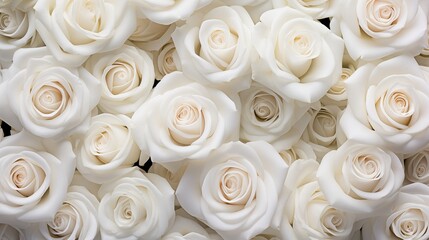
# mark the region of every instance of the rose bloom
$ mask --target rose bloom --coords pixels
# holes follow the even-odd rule
[[[411,182],[419,182],[428,184],[429,182],[429,147],[426,147],[426,148],[416,153],[410,154],[404,154],[405,173],[406,179]]]
[[[294,161],[301,159],[309,160],[310,159],[316,160],[316,155],[312,147],[307,143],[301,140],[300,140],[292,146],[290,148],[289,146],[282,148],[282,150],[278,152],[289,167]]]
[[[201,240],[211,240],[213,239],[205,229],[197,222],[187,218],[178,215],[175,217],[175,221],[172,227],[168,229],[167,233],[160,240],[192,240],[196,239]]]
[[[181,180],[177,189],[176,196],[181,205],[188,213],[204,222],[225,239],[248,239],[260,233],[269,226],[277,205],[277,201],[287,172],[287,166],[273,147],[265,141],[245,143],[239,142],[229,142],[214,150],[202,161],[190,163]]]
[[[89,124],[91,110],[95,107],[100,98],[99,82],[87,71],[81,67],[74,68],[57,62],[54,57],[50,55],[47,47],[41,48],[31,48],[19,50],[14,56],[13,64],[5,73],[4,82],[0,84],[0,95],[4,98],[0,103],[0,118],[10,125],[14,129],[19,130],[23,128],[35,135],[47,138],[58,138],[67,137],[75,132],[79,130],[86,130]]]
[[[160,51],[154,52],[154,63],[156,78],[158,80],[162,80],[162,78],[166,75],[175,71],[181,71],[181,65],[180,60],[178,56],[176,48],[173,42],[169,41],[158,50]]]
[[[340,11],[342,9],[338,9],[339,3],[343,0],[285,0],[272,0],[274,8],[279,8],[283,7],[288,6],[306,14],[310,16],[315,19],[320,19],[335,16],[339,10]]]
[[[19,10],[27,12],[27,11],[31,11],[37,1],[38,0],[4,0],[0,1],[0,7],[9,7],[13,9],[19,9]]]
[[[159,239],[173,223],[175,215],[174,208],[174,191],[165,179],[155,174],[143,173],[139,168],[134,168],[134,170],[123,177],[108,183],[103,184],[100,189],[98,194],[101,199],[98,211],[98,218],[102,239]]]
[[[234,102],[229,96],[219,90],[209,88],[188,79],[181,72],[174,72],[164,77],[154,90],[149,100],[140,107],[132,117],[132,132],[136,141],[143,153],[150,155],[152,161],[163,165],[173,172],[179,168],[183,159],[201,159],[208,155],[210,151],[220,146],[222,143],[238,139],[239,121],[239,101]],[[235,96],[235,100],[239,97]]]
[[[0,50],[3,54],[0,54],[0,61],[11,62],[13,55],[15,51],[24,46],[30,43],[36,34],[35,23],[34,11],[24,11],[13,8],[11,4],[4,6],[0,6]]]
[[[152,89],[155,76],[153,62],[150,54],[133,46],[128,45],[125,45],[113,51],[92,55],[84,65],[87,70],[98,79],[101,85],[101,98],[98,104],[99,109],[104,112],[119,114],[123,114],[132,115],[136,110],[148,97]]]
[[[70,142],[38,138],[24,131],[21,132],[5,138],[0,143],[0,223],[10,224],[15,226],[24,227],[29,223],[34,223],[44,221],[48,221],[52,219],[66,197],[67,189],[72,179],[75,167],[75,157]]]
[[[160,24],[167,25],[175,22],[179,20],[184,20],[191,16],[193,12],[209,4],[213,0],[186,0],[188,1],[175,0],[159,2],[151,0],[128,0],[133,3],[134,3],[136,8],[140,10],[143,15],[152,21]]]
[[[254,25],[252,20],[247,12],[243,7],[235,6],[231,7],[225,6],[220,6],[207,11],[202,11],[189,18],[184,25],[179,27],[173,32],[172,36],[181,64],[182,69],[184,74],[204,84],[227,91],[237,92],[241,90],[246,89],[250,86],[251,76],[250,64],[253,50],[251,46],[251,29]]]
[[[70,65],[79,66],[91,55],[95,53],[109,51],[120,47],[134,31],[136,27],[136,23],[135,10],[130,7],[127,1],[99,0],[38,0],[34,8],[36,12],[36,29],[50,51],[56,59]]]
[[[251,141],[264,140],[274,145],[291,146],[297,142],[301,136],[310,120],[310,115],[306,112],[310,108],[309,104],[302,103],[286,97],[282,97],[272,90],[254,81],[250,88],[240,92],[239,94],[242,106],[241,117],[241,123],[240,138],[244,141]]]
[[[401,56],[379,63],[369,63],[359,68],[346,82],[347,93],[349,98],[348,105],[343,114],[340,120],[341,127],[348,139],[352,139],[387,148],[398,153],[414,153],[429,144],[429,111],[427,107],[429,100],[429,74],[425,73],[418,65],[414,58],[405,56]]]
[[[427,19],[424,7],[421,3],[426,1],[414,0],[342,0],[338,13],[331,22],[332,28],[340,30],[348,51],[353,59],[362,59],[366,61],[373,61],[382,58],[402,54],[413,56],[418,55],[426,44],[427,24]]]
[[[367,240],[382,240],[405,239],[429,239],[429,225],[428,221],[429,217],[429,209],[428,205],[429,197],[429,188],[427,185],[419,183],[413,183],[413,184],[402,187],[394,204],[385,212],[382,215],[366,221],[363,226],[362,235],[363,239]]]
[[[113,115],[104,113],[94,116],[91,120],[91,124],[88,131],[81,137],[76,148],[77,160],[77,168],[83,176],[92,182],[100,184],[110,181],[127,173],[131,170],[134,163],[139,160],[140,150],[133,140],[129,125],[130,119],[123,115]]]
[[[28,239],[95,239],[98,234],[99,229],[97,219],[97,211],[99,202],[95,196],[84,187],[80,186],[71,186],[67,192],[67,196],[60,208],[56,213],[52,221],[37,224],[34,228],[25,229]]]
[[[322,160],[319,168],[317,172],[317,176],[321,191],[323,192],[328,202],[333,206],[344,211],[355,213],[359,219],[379,214],[393,201],[404,180],[404,168],[400,159],[393,152],[374,146],[347,140],[341,147],[326,154]]]
[[[337,149],[338,145],[340,145],[337,141],[337,124],[341,111],[338,106],[332,105],[326,105],[328,106],[323,106],[318,110],[313,112],[309,123],[302,137],[303,140],[309,143],[314,150],[317,156],[317,160],[321,160],[326,153],[332,150]]]
[[[290,166],[284,183],[282,192],[273,222],[274,226],[279,227],[281,233],[282,239],[289,239],[293,240],[306,239],[349,239],[353,226],[355,218],[354,214],[336,208],[329,204],[319,186],[316,175],[319,165],[317,161],[310,159],[300,159],[293,162]]]
[[[343,41],[322,24],[315,21],[307,15],[289,7],[286,7],[267,11],[261,16],[261,22],[257,23],[253,31],[253,44],[257,51],[259,56],[257,60],[252,63],[252,68],[253,78],[258,82],[279,93],[281,96],[308,103],[316,102],[325,95],[332,85],[334,85],[341,73],[341,61],[343,54]]]

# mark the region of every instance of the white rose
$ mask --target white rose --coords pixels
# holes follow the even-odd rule
[[[335,84],[341,73],[341,61],[343,54],[343,43],[342,39],[335,35],[327,28],[307,15],[289,7],[285,7],[268,11],[261,15],[261,23],[256,24],[253,33],[253,43],[258,53],[260,58],[252,63],[252,70],[254,79],[258,82],[276,91],[283,96],[307,103],[315,102],[324,96],[331,86]]]
[[[360,143],[348,140],[341,147],[326,154],[322,160],[317,173],[318,180],[320,187],[328,202],[337,208],[349,212],[356,213],[358,217],[366,217],[376,215],[383,211],[394,198],[404,179],[404,169],[401,161],[393,152],[379,148],[375,146]]]
[[[40,239],[44,236],[44,239],[95,239],[98,233],[97,211],[99,203],[96,197],[85,188],[80,186],[71,186],[68,191],[66,198],[52,220],[46,223],[39,223],[38,225],[37,234],[42,234],[37,237],[36,232],[32,231],[28,232],[28,239]]]
[[[390,56],[402,54],[413,56],[418,55],[425,45],[427,30],[427,18],[424,11],[423,6],[420,6],[420,0],[346,0],[342,2],[337,16],[335,16],[331,24],[340,29],[347,49],[354,60],[360,59],[371,61]]]
[[[45,139],[38,138],[24,131],[5,138],[0,143],[0,222],[20,226],[24,226],[28,223],[33,223],[43,221],[48,221],[53,218],[55,213],[60,207],[66,196],[68,186],[72,179],[75,167],[75,157],[70,142]]]
[[[140,152],[132,137],[129,124],[130,119],[123,115],[100,114],[95,116],[91,120],[91,124],[88,131],[82,137],[76,150],[77,158],[77,168],[83,176],[92,182],[100,184],[109,181],[127,173],[132,169],[133,164],[137,162],[139,158]]]
[[[134,31],[136,27],[136,23],[135,10],[130,7],[127,1],[101,0],[38,0],[34,8],[36,12],[36,29],[47,46],[53,55],[58,60],[68,64],[77,66],[82,64],[89,56],[95,53],[109,51],[120,47]]]
[[[377,64],[372,62],[359,68],[346,82],[347,91],[349,102],[340,120],[341,127],[348,139],[353,139],[371,144],[388,148],[399,153],[411,153],[415,152],[429,144],[429,111],[427,107],[429,100],[429,77],[424,75],[425,74],[412,57],[400,56]]]
[[[18,9],[15,9],[10,6],[6,6],[4,7],[0,7],[0,50],[3,54],[0,54],[0,61],[10,62],[11,61],[16,50],[28,44],[36,34],[35,23],[34,11],[31,10],[26,12],[22,11]]]
[[[5,240],[24,240],[26,239],[24,234],[22,230],[18,229],[6,224],[0,224],[0,239]]]
[[[429,147],[427,147],[421,151],[417,153],[410,154],[406,154],[404,157],[405,171],[405,175],[406,179],[412,182],[419,182],[428,184],[429,182]]]
[[[177,51],[173,42],[168,42],[164,46],[163,45],[159,51],[154,53],[154,62],[156,77],[157,80],[162,80],[163,77],[168,74],[178,70],[181,70],[181,65],[180,60],[177,54]]]
[[[137,21],[137,26],[134,32],[128,39],[130,41],[135,45],[144,50],[149,51],[157,51],[171,39],[171,34],[176,28],[176,24],[166,25],[159,24],[152,21],[144,17],[138,16]]]
[[[100,93],[98,81],[87,71],[81,67],[75,68],[63,65],[57,62],[49,53],[47,48],[30,48],[20,50],[15,54],[12,66],[5,72],[5,81],[0,84],[0,96],[4,96],[4,100],[0,102],[0,118],[6,122],[13,128],[18,130],[23,128],[35,135],[48,138],[67,137],[75,131],[83,129],[88,126],[91,111],[99,101]]]
[[[288,146],[279,151],[280,156],[281,156],[288,166],[289,166],[295,161],[301,159],[307,160],[310,159],[316,160],[316,155],[312,147],[307,143],[301,140],[300,140],[291,147]]]
[[[427,204],[429,200],[429,188],[427,185],[419,183],[413,183],[413,184],[402,187],[394,204],[389,210],[382,215],[366,222],[363,226],[362,237],[366,240],[378,240],[411,239],[429,239],[429,226],[428,222],[429,216],[429,208]]]
[[[143,15],[152,21],[160,24],[167,25],[175,22],[179,20],[184,20],[191,16],[193,12],[209,4],[213,0],[186,0],[188,1],[175,0],[165,1],[159,2],[151,0],[128,0],[131,2],[135,3],[137,8],[141,11]]]
[[[153,62],[150,55],[146,52],[135,47],[127,45],[121,47],[113,51],[92,55],[85,64],[85,68],[101,82],[101,98],[98,105],[101,111],[111,113],[132,115],[136,110],[148,97],[153,87],[155,76]]]
[[[301,159],[295,161],[291,164],[283,186],[283,190],[279,202],[275,217],[273,220],[273,225],[279,227],[281,233],[282,239],[347,239],[351,232],[354,222],[354,215],[342,211],[330,205],[321,191],[317,181],[316,174],[319,164],[314,160],[308,160]]]
[[[273,147],[267,142],[250,142],[246,144],[239,142],[229,142],[212,151],[203,161],[190,163],[179,184],[176,195],[181,205],[188,213],[204,222],[225,239],[248,239],[260,233],[269,226],[277,205],[277,201],[287,172],[287,166]]]
[[[203,158],[208,155],[210,151],[220,146],[222,143],[238,139],[239,121],[239,106],[224,93],[218,90],[205,87],[188,79],[181,72],[174,72],[164,77],[154,90],[149,100],[140,107],[132,117],[133,126],[132,131],[136,142],[144,153],[150,155],[153,162],[160,163],[174,172],[180,165],[179,161],[186,159],[196,159]],[[178,165],[172,166],[175,161]]]
[[[237,92],[249,88],[251,77],[250,64],[253,50],[251,46],[251,35],[250,31],[254,24],[246,10],[242,7],[236,6],[231,7],[221,6],[206,12],[200,12],[187,20],[186,24],[176,29],[172,36],[181,64],[184,74],[200,82],[216,88]]]
[[[264,140],[275,145],[285,145],[287,142],[290,147],[297,142],[304,131],[310,119],[310,115],[306,112],[311,108],[309,104],[302,103],[289,98],[280,96],[272,90],[254,81],[250,88],[240,92],[241,104],[242,105],[240,139],[247,141],[251,141]]]
[[[319,19],[331,17],[337,14],[337,12],[341,10],[337,8],[341,0],[272,0],[274,8],[279,8],[283,7],[288,6],[295,9],[300,11],[310,16],[315,19]]]
[[[339,144],[337,141],[337,124],[341,111],[338,106],[332,105],[326,105],[328,106],[323,106],[318,110],[313,112],[309,123],[302,137],[303,140],[309,143],[314,150],[317,156],[318,160],[322,159],[325,154],[329,151],[337,149]]]
[[[122,178],[102,185],[99,191],[99,196],[101,199],[98,211],[98,221],[101,223],[100,228],[102,239],[159,239],[173,223],[175,214],[174,209],[174,191],[165,179],[155,174],[145,173],[141,172],[137,167],[134,170]]]

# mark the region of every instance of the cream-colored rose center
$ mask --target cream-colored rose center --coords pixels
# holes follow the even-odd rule
[[[79,4],[79,7],[76,13],[79,16],[75,19],[79,26],[84,29],[91,32],[101,32],[103,23],[102,14],[102,9],[99,8],[103,4],[102,1],[96,0],[82,0],[78,2],[72,1],[70,2],[68,7],[73,8],[73,4]]]
[[[176,142],[182,145],[190,145],[199,138],[200,138],[205,128],[205,122],[204,113],[200,106],[196,102],[190,101],[186,101],[178,105],[173,111],[171,122],[169,126],[170,135]]]
[[[145,207],[143,206],[138,206],[136,202],[131,198],[127,196],[120,196],[117,200],[114,210],[114,220],[117,225],[121,227],[125,227],[134,226],[137,220],[138,221],[144,221],[147,217],[147,212]]]
[[[263,122],[277,119],[279,115],[279,106],[278,106],[276,98],[267,92],[262,91],[258,93],[257,93],[253,99],[252,102],[252,106],[254,114],[257,120]]]
[[[0,12],[0,30],[3,31],[8,28],[8,27],[11,22],[10,15],[8,13],[4,12]]]
[[[141,78],[142,74],[139,72],[134,63],[130,63],[121,59],[119,59],[105,69],[105,79],[107,87],[112,94],[116,95],[128,92],[135,88],[139,86],[141,82]]]
[[[165,54],[159,56],[162,57],[161,62],[162,60],[162,64],[160,64],[162,67],[162,71],[164,75],[176,71],[177,69],[176,63],[175,63],[173,55],[175,54],[176,50],[174,47],[175,46],[171,43],[173,45],[172,48],[166,51]]]
[[[226,70],[230,64],[235,55],[236,47],[238,42],[239,36],[223,22],[219,20],[213,20],[211,21],[207,21],[202,23],[200,30],[200,45],[199,54],[202,58],[216,66],[222,70]]]
[[[429,179],[428,168],[429,157],[429,153],[427,151],[423,151],[406,158],[405,159],[404,161],[405,165],[405,171],[407,179],[413,182],[422,182],[426,183]]]
[[[250,189],[252,184],[252,180],[247,172],[242,169],[234,167],[230,167],[223,170],[221,174],[222,174],[221,180],[219,183],[219,196],[223,202],[230,204],[239,205],[243,205],[247,203],[251,194],[251,190]]]
[[[344,225],[345,225],[343,220],[344,216],[345,215],[334,208],[330,207],[323,212],[323,213],[321,217],[322,229],[323,227],[324,232],[332,236],[334,236],[343,231],[344,231]]]
[[[10,173],[10,183],[12,183],[12,188],[18,192],[23,196],[28,197],[35,193],[40,187],[44,181],[46,176],[44,171],[38,164],[27,161],[23,159],[19,159],[12,163]]]
[[[106,164],[111,162],[122,148],[124,147],[123,144],[122,139],[127,139],[129,132],[128,128],[124,126],[117,126],[119,125],[110,126],[106,125],[97,129],[95,134],[90,135],[90,151],[93,156],[102,164]]]
[[[391,0],[367,0],[366,7],[367,12],[366,15],[368,27],[371,31],[376,32],[386,31],[387,30],[397,23],[400,13],[401,9],[397,1]]]
[[[413,99],[405,90],[397,89],[392,89],[394,90],[389,90],[376,101],[376,107],[377,113],[382,122],[387,125],[395,128],[399,130],[408,128],[410,122],[415,111]]]
[[[420,239],[421,235],[422,235],[428,231],[428,226],[426,221],[428,217],[422,210],[415,208],[409,208],[411,209],[402,210],[402,212],[396,216],[390,226],[391,232],[396,236],[401,239]]]
[[[71,235],[75,229],[77,227],[76,236],[79,236],[80,230],[82,226],[76,226],[78,219],[80,216],[76,209],[71,205],[65,202],[58,211],[52,221],[48,223],[48,230],[51,237],[56,238],[65,238]]]
[[[293,148],[290,149],[281,151],[279,153],[282,158],[286,163],[289,166],[296,160],[298,159],[298,155],[297,154]]]
[[[324,108],[322,108],[317,114],[314,119],[312,123],[312,128],[314,132],[318,135],[322,137],[332,137],[336,135],[336,118],[329,112]]]
[[[62,114],[67,107],[70,101],[70,96],[66,88],[57,81],[53,81],[42,86],[35,91],[37,92],[32,92],[32,102],[34,105],[35,109],[41,117],[48,120],[53,119],[57,117]]]

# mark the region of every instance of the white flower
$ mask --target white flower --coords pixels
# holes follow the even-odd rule
[[[90,112],[95,106],[99,100],[100,94],[99,85],[96,79],[82,67],[75,68],[62,65],[55,60],[49,53],[47,48],[29,48],[20,50],[15,54],[12,66],[5,73],[5,81],[0,84],[0,95],[5,98],[0,103],[1,110],[0,113],[0,118],[9,124],[13,128],[18,130],[23,128],[35,135],[48,138],[52,138],[67,137],[75,131],[85,129],[89,123]]]
[[[253,44],[257,51],[260,58],[256,61],[252,63],[252,70],[254,79],[258,82],[276,91],[283,96],[304,102],[309,103],[315,102],[324,96],[331,86],[335,84],[341,73],[341,61],[343,54],[343,41],[322,24],[313,20],[310,16],[288,7],[268,11],[262,14],[260,23],[256,24],[253,33]]]
[[[200,12],[187,20],[186,24],[176,29],[172,36],[181,64],[184,74],[195,80],[213,87],[236,92],[245,89],[249,87],[251,78],[250,63],[253,51],[251,45],[251,29],[254,25],[252,20],[244,8],[237,6],[232,7],[223,6],[214,8],[207,12]]]
[[[45,139],[38,138],[24,131],[5,138],[0,144],[0,222],[20,226],[24,226],[28,223],[32,223],[44,221],[48,221],[53,218],[66,196],[68,186],[72,179],[75,166],[75,157],[70,142]]]
[[[32,11],[32,9],[37,1],[38,0],[1,0],[0,3],[0,8],[3,7],[8,7],[14,9],[18,9],[22,11]]]
[[[418,55],[426,44],[427,24],[427,18],[424,11],[423,6],[420,6],[420,0],[346,0],[342,2],[337,15],[331,23],[335,28],[339,27],[348,51],[351,57],[356,60],[360,58],[367,61],[371,61],[390,56],[402,54],[413,56]]]
[[[193,12],[209,4],[213,0],[189,0],[185,1],[177,0],[161,1],[159,2],[151,0],[128,0],[131,2],[135,3],[137,8],[143,13],[143,15],[152,21],[160,24],[167,25],[175,22],[179,20],[184,20],[191,16]]]
[[[303,239],[346,239],[351,233],[354,221],[354,215],[338,209],[330,205],[321,191],[317,181],[316,174],[319,164],[314,160],[306,159],[301,159],[293,162],[290,166],[283,187],[282,193],[273,223],[275,226],[279,227],[281,233],[282,239],[290,239],[294,240]]]
[[[406,179],[412,182],[419,182],[428,184],[429,182],[429,146],[421,151],[416,153],[411,154],[407,154],[404,156],[405,172]]]
[[[31,10],[26,12],[22,11],[18,9],[15,9],[10,6],[6,6],[4,7],[0,7],[0,50],[3,54],[0,54],[0,61],[10,62],[16,50],[28,44],[36,34],[35,23],[34,11]]]
[[[137,167],[131,172],[119,179],[102,185],[99,191],[99,196],[101,199],[98,211],[98,218],[102,239],[159,239],[173,223],[175,214],[174,209],[174,191],[165,179],[155,174],[145,173],[141,172]]]
[[[413,153],[429,144],[429,110],[426,105],[429,101],[429,75],[425,76],[425,74],[412,57],[400,56],[377,64],[375,63],[370,63],[358,68],[356,72],[346,81],[347,92],[349,100],[348,105],[340,120],[341,127],[348,139],[353,139],[371,144],[388,148],[398,153]]]
[[[262,4],[268,0],[221,0],[227,5],[232,5],[249,6],[256,6]]]
[[[144,50],[149,51],[157,51],[171,39],[171,33],[176,29],[176,24],[166,25],[159,24],[141,16],[138,16],[137,21],[137,26],[134,32],[128,39],[130,41],[135,45]]]
[[[82,137],[76,150],[77,158],[77,168],[84,177],[93,182],[100,184],[116,178],[129,172],[134,163],[138,161],[140,153],[138,146],[134,143],[129,124],[130,119],[123,115],[100,114],[91,118],[91,124],[88,131]]]
[[[159,51],[154,53],[154,62],[156,77],[157,80],[162,80],[163,77],[168,74],[178,70],[181,70],[181,67],[180,60],[177,54],[177,51],[173,42],[168,42],[164,46],[163,45]]]
[[[0,239],[5,240],[24,240],[26,239],[24,233],[21,231],[23,230],[18,229],[6,224],[0,224]]]
[[[269,226],[277,205],[277,200],[287,172],[287,166],[273,147],[265,142],[250,142],[246,144],[239,142],[233,142],[227,143],[212,151],[204,161],[190,163],[185,172],[179,184],[176,195],[181,205],[188,213],[202,221],[217,232],[225,239],[248,239],[260,233]]]
[[[342,9],[338,9],[338,5],[343,0],[272,0],[274,8],[279,8],[283,7],[288,6],[295,9],[300,11],[310,16],[315,19],[320,19],[324,18],[331,17],[337,14]]]
[[[40,223],[38,231],[40,232],[45,239],[94,239],[98,233],[97,211],[99,203],[96,197],[85,188],[80,186],[71,186],[68,191],[67,196],[59,210],[56,213],[53,219],[47,223]],[[34,235],[34,232],[29,233]]]
[[[272,90],[254,81],[250,88],[239,93],[242,107],[241,118],[241,122],[240,139],[247,141],[251,141],[264,140],[273,144],[285,143],[286,141],[290,147],[298,141],[310,120],[310,116],[307,112],[311,105],[296,101],[292,99],[280,96]]]
[[[317,156],[318,160],[322,159],[325,154],[331,150],[335,150],[338,146],[337,139],[337,118],[339,118],[341,111],[338,106],[332,105],[323,106],[318,110],[313,112],[309,123],[303,135],[302,139],[308,142],[314,150]]]
[[[339,209],[357,214],[357,216],[362,218],[379,214],[393,200],[404,179],[404,169],[400,159],[393,152],[374,146],[360,143],[348,140],[341,147],[326,154],[322,160],[319,168],[317,174],[318,181],[321,189],[329,203]]]
[[[178,166],[168,166],[164,164],[181,161],[186,158],[191,159],[203,158],[208,155],[210,151],[220,146],[222,143],[238,139],[239,121],[239,106],[224,93],[218,90],[205,87],[198,83],[192,82],[179,72],[174,72],[164,77],[154,90],[149,100],[140,107],[132,117],[133,125],[132,132],[136,142],[144,153],[150,155],[153,162],[159,163],[174,171]]]
[[[150,55],[146,52],[130,45],[125,45],[113,51],[92,55],[84,65],[86,69],[100,81],[101,85],[101,98],[98,104],[99,108],[104,112],[125,114],[132,115],[141,104],[148,98],[153,86],[155,77],[153,62]]]
[[[429,200],[429,188],[427,185],[419,183],[413,183],[413,184],[402,187],[394,204],[388,211],[383,213],[383,215],[365,222],[363,226],[362,237],[366,240],[383,240],[406,239],[429,239],[429,208],[427,204]]]
[[[56,59],[65,63],[76,66],[80,65],[91,55],[95,53],[109,51],[120,47],[133,32],[136,27],[136,23],[135,10],[130,7],[127,1],[101,0],[38,0],[34,8],[36,12],[36,29],[48,48]]]

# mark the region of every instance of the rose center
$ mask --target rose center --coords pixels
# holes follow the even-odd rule
[[[369,179],[375,179],[380,177],[381,173],[379,163],[373,156],[369,155],[365,155],[361,156],[358,156],[353,159],[353,172],[354,172],[356,176],[358,176]]]
[[[6,30],[9,25],[11,21],[10,18],[9,14],[2,12],[0,12],[0,30]]]
[[[11,166],[10,175],[10,180],[13,189],[14,189],[21,194],[26,197],[30,196],[39,189],[43,182],[45,178],[45,173],[42,168],[38,165],[34,163],[34,164],[30,162],[23,159],[19,159],[14,162]]]
[[[252,183],[252,181],[248,173],[239,168],[234,167],[230,167],[225,169],[222,176],[220,183],[219,181],[220,195],[221,199],[228,204],[241,205],[246,203],[250,195],[249,189]]]
[[[64,203],[56,214],[53,221],[49,222],[48,225],[48,229],[50,234],[53,238],[57,238],[66,237],[72,234],[76,227],[76,221],[78,217],[78,215],[76,209],[71,205],[67,203]],[[76,231],[78,236],[80,232],[80,227]]]
[[[254,115],[255,115],[257,120],[261,122],[263,122],[277,119],[279,115],[279,107],[277,104],[276,98],[273,96],[265,92],[261,92],[257,94],[256,94],[254,98],[252,103]]]
[[[117,95],[122,93],[126,93],[139,86],[141,81],[141,73],[136,70],[135,66],[123,60],[118,59],[115,63],[105,69],[105,78],[106,84],[109,90],[113,95]]]
[[[48,84],[44,85],[37,89],[33,89],[32,91],[36,91],[32,98],[32,102],[34,105],[36,111],[44,118],[49,120],[59,116],[63,112],[67,105],[70,99],[70,97],[66,89],[57,81],[53,81]]]

